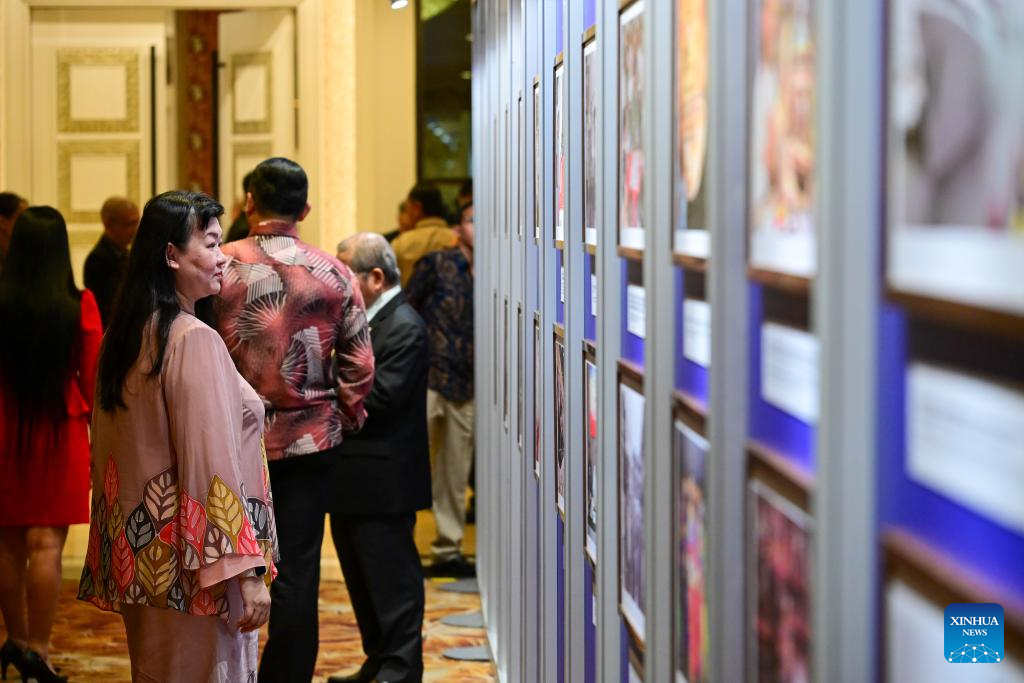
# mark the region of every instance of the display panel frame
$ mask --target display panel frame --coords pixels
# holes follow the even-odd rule
[[[908,530],[895,526],[888,526],[882,530],[880,540],[884,589],[881,593],[883,613],[886,607],[887,590],[894,581],[899,580],[943,608],[951,603],[998,603],[1005,609],[1004,644],[1007,655],[1024,663],[1024,599],[1008,597],[1006,590],[960,564],[954,557],[930,545]],[[936,644],[935,657],[939,654],[940,645]],[[890,642],[887,633],[884,641]]]
[[[708,159],[713,126],[710,116],[710,89],[711,37],[708,0],[675,0],[674,5],[675,50],[673,62],[673,242],[673,260],[678,265],[702,271],[710,254],[710,227],[708,219],[709,180]],[[699,170],[687,163],[689,153],[697,153]],[[688,178],[692,180],[695,174],[699,191],[695,194],[690,192]],[[691,213],[700,213],[696,221],[691,221]],[[703,70],[699,63],[703,52]],[[694,43],[698,45],[691,50],[689,46]]]
[[[597,567],[599,527],[598,496],[599,487],[598,470],[600,462],[598,440],[599,426],[599,403],[597,395],[600,383],[597,361],[596,347],[588,341],[582,342],[584,396],[582,441],[583,451],[584,511],[583,517],[584,547],[586,556],[592,566]]]
[[[534,77],[532,89],[533,95],[533,204],[534,242],[538,245],[542,239],[543,229],[543,104],[541,86],[541,79],[539,75]]]
[[[747,483],[748,595],[747,621],[749,630],[748,681],[779,680],[781,670],[797,669],[786,674],[794,680],[811,680],[814,653],[811,623],[813,611],[814,541],[814,522],[807,506],[774,488],[754,472]],[[762,657],[759,634],[765,628],[778,628],[787,620],[777,616],[785,611],[778,603],[783,597],[767,586],[762,596],[762,583],[771,586],[784,582],[786,604],[797,603],[796,626],[789,620],[789,627],[798,632],[802,612],[804,651],[800,652],[800,643],[794,644],[784,638],[767,637],[773,644],[778,661]],[[787,531],[793,531],[790,537],[781,539],[791,544],[762,563],[761,549],[770,550],[780,545],[779,537],[763,542],[762,533],[783,537]],[[806,565],[793,567],[791,574],[772,565],[784,555],[788,562],[797,557],[797,565],[801,564],[801,545]],[[764,615],[761,610],[762,599],[775,602],[769,616]],[[768,530],[759,525],[768,512],[775,518],[764,525],[776,527]],[[786,653],[794,657],[790,662],[782,661]],[[776,667],[762,672],[765,663]],[[774,617],[765,627],[759,622]],[[782,530],[787,522],[793,529]],[[798,608],[803,599],[803,609]]]
[[[914,21],[902,22],[904,0],[887,2],[886,109],[884,115],[886,182],[884,264],[886,296],[922,317],[1024,339],[1024,212],[1024,137],[1018,122],[1024,115],[1023,85],[1008,83],[996,76],[1013,78],[1010,55],[1024,53],[1024,34],[1010,30],[971,36],[987,25],[1019,25],[1024,11],[1017,3],[972,5],[969,12],[943,12],[940,2],[919,9]],[[1018,12],[1016,19],[991,12]],[[1007,121],[1018,121],[1007,130]]]
[[[543,357],[541,313],[535,310],[533,317],[533,327],[534,339],[533,350],[534,372],[533,395],[533,417],[534,437],[533,460],[533,472],[535,480],[540,481],[542,469],[542,456],[543,446],[542,442],[543,412]]]
[[[673,478],[675,485],[673,498],[672,537],[676,546],[672,585],[673,595],[673,667],[676,683],[705,683],[709,680],[707,666],[711,655],[707,641],[699,642],[712,631],[704,628],[709,618],[708,594],[705,581],[699,593],[703,610],[698,612],[697,618],[699,634],[696,639],[691,639],[690,621],[693,615],[690,601],[694,596],[689,589],[690,568],[693,563],[699,565],[702,576],[706,576],[708,564],[707,490],[707,475],[710,464],[710,444],[706,437],[706,422],[702,413],[698,412],[685,395],[678,391],[673,393],[672,428]],[[688,520],[684,513],[687,509],[687,475],[690,470],[684,441],[689,441],[692,448],[700,449],[699,456],[701,476],[692,482],[700,496],[702,537],[696,563],[687,553],[691,551]],[[698,648],[703,654],[703,666],[693,666],[688,646],[694,640],[698,641]]]
[[[792,45],[780,56],[769,56],[767,61],[761,58],[764,0],[748,0],[750,57],[748,69],[748,88],[750,107],[748,114],[748,140],[747,217],[748,277],[767,285],[806,293],[817,270],[817,236],[819,217],[816,210],[818,173],[817,147],[814,130],[817,87],[815,70],[817,58],[816,11],[819,0],[780,0],[779,6],[806,5],[806,20],[778,31],[805,40],[807,53],[789,54],[798,50]],[[798,96],[784,97],[785,83],[792,89],[804,88],[810,91],[808,106],[787,112],[780,109],[782,102],[802,102]],[[771,142],[773,135],[786,135],[790,143],[780,153]],[[810,128],[811,133],[789,135],[793,127]],[[798,123],[779,133],[774,130],[794,120]],[[758,163],[771,150],[773,161]],[[771,179],[784,171],[785,179]],[[785,225],[779,227],[780,214]],[[772,183],[781,186],[773,190]]]
[[[566,202],[567,146],[567,138],[564,123],[564,112],[566,104],[566,78],[564,57],[563,53],[559,53],[555,59],[553,70],[553,162],[553,234],[554,246],[561,251],[565,249],[566,212],[567,208]]]
[[[595,75],[599,62],[598,48],[595,25],[583,33],[581,53],[582,109],[583,123],[581,130],[583,163],[582,204],[582,235],[584,248],[591,256],[596,254],[599,230],[597,226],[597,163],[596,152],[599,133],[597,129],[598,113],[598,90],[599,80]]]
[[[644,444],[645,396],[643,388],[643,372],[633,364],[620,359],[617,368],[617,466],[619,478],[617,509],[619,544],[619,599],[620,611],[631,637],[641,649],[646,645],[645,634],[646,623],[644,586],[646,582],[646,556],[643,507],[644,503],[643,487],[645,459]],[[626,456],[627,422],[631,425],[628,434],[634,447],[639,445],[639,454]],[[638,487],[640,491],[639,501],[632,495]],[[631,561],[638,565],[630,570],[628,566]],[[626,410],[633,410],[627,417]],[[637,551],[634,558],[633,548]]]
[[[645,0],[621,2],[618,20],[619,42],[618,66],[617,147],[616,152],[618,209],[617,214],[618,254],[625,258],[642,261],[646,234],[643,197],[645,172],[644,127],[644,90],[646,85],[643,79]],[[628,137],[623,132],[630,128],[632,134]],[[626,66],[632,56],[632,70]],[[634,74],[632,79],[625,78],[628,73]],[[628,46],[632,46],[633,50],[628,52]]]
[[[567,416],[568,418],[566,385],[568,366],[565,331],[562,325],[554,324],[552,336],[553,364],[553,437],[553,453],[555,484],[555,498],[556,508],[562,520],[565,521],[566,513]]]

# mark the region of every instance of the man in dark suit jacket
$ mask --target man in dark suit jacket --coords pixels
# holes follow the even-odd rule
[[[115,297],[127,265],[128,248],[135,234],[140,218],[138,207],[129,198],[113,197],[105,201],[100,212],[101,221],[104,227],[101,238],[88,255],[84,264],[84,285],[94,293],[100,311],[103,328],[106,329],[110,322]]]
[[[331,532],[358,623],[366,659],[358,673],[347,676],[331,676],[329,682],[421,682],[423,670],[421,633],[424,609],[423,573],[413,535],[417,510],[431,508],[431,485],[426,413],[427,378],[429,365],[426,324],[405,300],[394,253],[387,241],[377,233],[360,233],[339,244],[339,256],[358,278],[366,306],[376,367],[373,387],[365,402],[368,417],[361,431],[344,440],[334,471]]]

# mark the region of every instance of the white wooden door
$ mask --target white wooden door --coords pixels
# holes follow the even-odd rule
[[[272,156],[294,157],[296,145],[295,136],[295,23],[292,9],[272,9],[221,13],[218,19],[218,59],[221,64],[219,86],[219,199],[228,210],[242,194],[241,181],[245,174],[261,161]]]
[[[116,195],[128,197],[141,206],[155,193],[169,188],[170,170],[173,165],[169,152],[171,106],[163,76],[166,72],[166,37],[171,18],[165,10],[37,10],[32,17],[32,76],[31,119],[32,179],[29,200],[34,204],[48,204],[60,209],[68,225],[76,280],[81,285],[81,265],[102,231],[98,212],[106,198]]]

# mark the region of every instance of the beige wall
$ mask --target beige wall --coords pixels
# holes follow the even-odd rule
[[[415,182],[416,172],[415,33],[416,29],[414,3],[402,10],[392,10],[385,1],[357,2],[357,68],[358,88],[357,123],[357,168],[358,206],[355,230],[388,231],[396,226],[397,206]]]

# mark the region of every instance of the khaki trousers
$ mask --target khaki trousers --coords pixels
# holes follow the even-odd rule
[[[435,454],[432,467],[433,512],[437,528],[437,536],[431,547],[433,559],[437,562],[453,559],[460,554],[465,523],[466,505],[465,497],[474,450],[474,400],[459,402],[450,401],[434,390],[428,390],[427,403],[427,413],[430,445]]]

